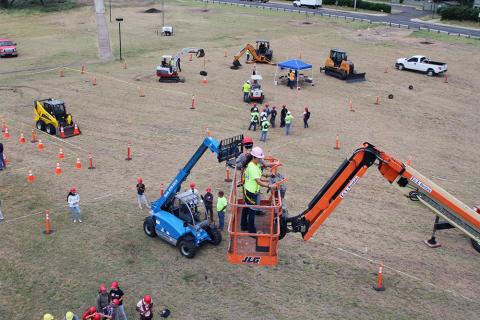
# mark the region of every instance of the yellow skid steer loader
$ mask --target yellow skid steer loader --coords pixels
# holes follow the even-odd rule
[[[78,135],[81,133],[77,125],[73,122],[71,114],[67,114],[64,101],[57,99],[48,98],[50,99],[36,100],[34,102],[34,119],[36,122],[36,128],[52,135],[55,135],[61,138],[66,138]]]

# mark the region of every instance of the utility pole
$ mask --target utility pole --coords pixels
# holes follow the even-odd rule
[[[120,61],[123,60],[122,57],[122,50],[121,33],[121,23],[123,20],[123,18],[119,17],[117,17],[116,20],[118,22],[119,30],[119,47]]]
[[[162,13],[162,33],[163,31],[163,27],[165,26],[164,21],[164,16],[165,18],[164,13],[165,15],[164,11],[165,13],[164,6],[164,0],[162,0],[162,5],[161,9]]]
[[[354,11],[358,10],[356,8],[357,4],[357,0],[355,0],[354,3]]]
[[[111,0],[109,0],[109,9],[110,23],[112,22],[112,11]]]

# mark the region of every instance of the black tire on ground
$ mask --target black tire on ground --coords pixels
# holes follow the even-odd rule
[[[435,74],[433,70],[434,69],[428,69],[427,72],[427,76],[431,77],[432,76]]]
[[[195,245],[193,240],[187,239],[182,239],[178,242],[177,246],[182,256],[183,256],[190,259],[194,257],[196,254],[198,249]]]
[[[220,244],[222,240],[222,236],[220,230],[215,227],[209,227],[205,229],[208,234],[212,240],[211,240],[208,242],[216,246]]]
[[[39,130],[44,131],[45,129],[45,124],[42,120],[38,120],[36,123],[36,128]]]
[[[411,90],[413,90],[414,86],[413,88],[413,85],[409,85],[408,89]]]
[[[56,131],[54,126],[50,124],[46,125],[45,129],[46,133],[50,134],[51,135],[55,135]]]
[[[389,99],[393,99],[394,98],[393,94],[389,94],[388,97]]]
[[[143,228],[146,235],[153,238],[157,236],[155,229],[155,223],[153,218],[151,217],[146,217],[144,221]]]
[[[476,251],[480,253],[480,243],[476,241],[473,239],[471,239],[471,242],[473,247]]]
[[[398,70],[404,70],[404,65],[403,64],[399,64],[398,66]]]
[[[203,70],[201,72],[200,70],[200,75],[203,76],[207,76],[208,75],[207,71]]]

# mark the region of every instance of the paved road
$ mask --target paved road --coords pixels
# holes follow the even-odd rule
[[[397,26],[399,24],[413,29],[426,28],[438,30],[447,33],[462,34],[476,37],[480,37],[480,30],[473,30],[449,26],[436,25],[422,22],[411,21],[411,19],[418,18],[429,14],[429,11],[421,11],[411,7],[392,5],[392,8],[403,11],[402,12],[390,14],[383,16],[343,11],[341,12],[334,10],[322,8],[317,9],[305,8],[306,7],[296,8],[289,4],[285,4],[273,2],[264,3],[241,0],[220,0],[220,2],[243,4],[267,7],[267,8],[292,9],[299,10],[302,12],[306,12],[320,14],[328,14],[337,15],[343,18],[345,17],[350,18],[371,20],[372,22],[389,23],[395,24]]]

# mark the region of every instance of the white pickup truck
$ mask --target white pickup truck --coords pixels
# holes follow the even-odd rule
[[[293,6],[296,7],[303,7],[301,6],[310,7],[316,9],[320,7],[322,7],[322,0],[296,0],[294,1],[293,2]]]
[[[433,76],[447,72],[447,64],[442,62],[430,61],[427,57],[420,55],[416,55],[408,58],[401,58],[396,60],[395,67],[400,70],[408,69],[409,70],[419,71],[425,73],[429,76]]]

